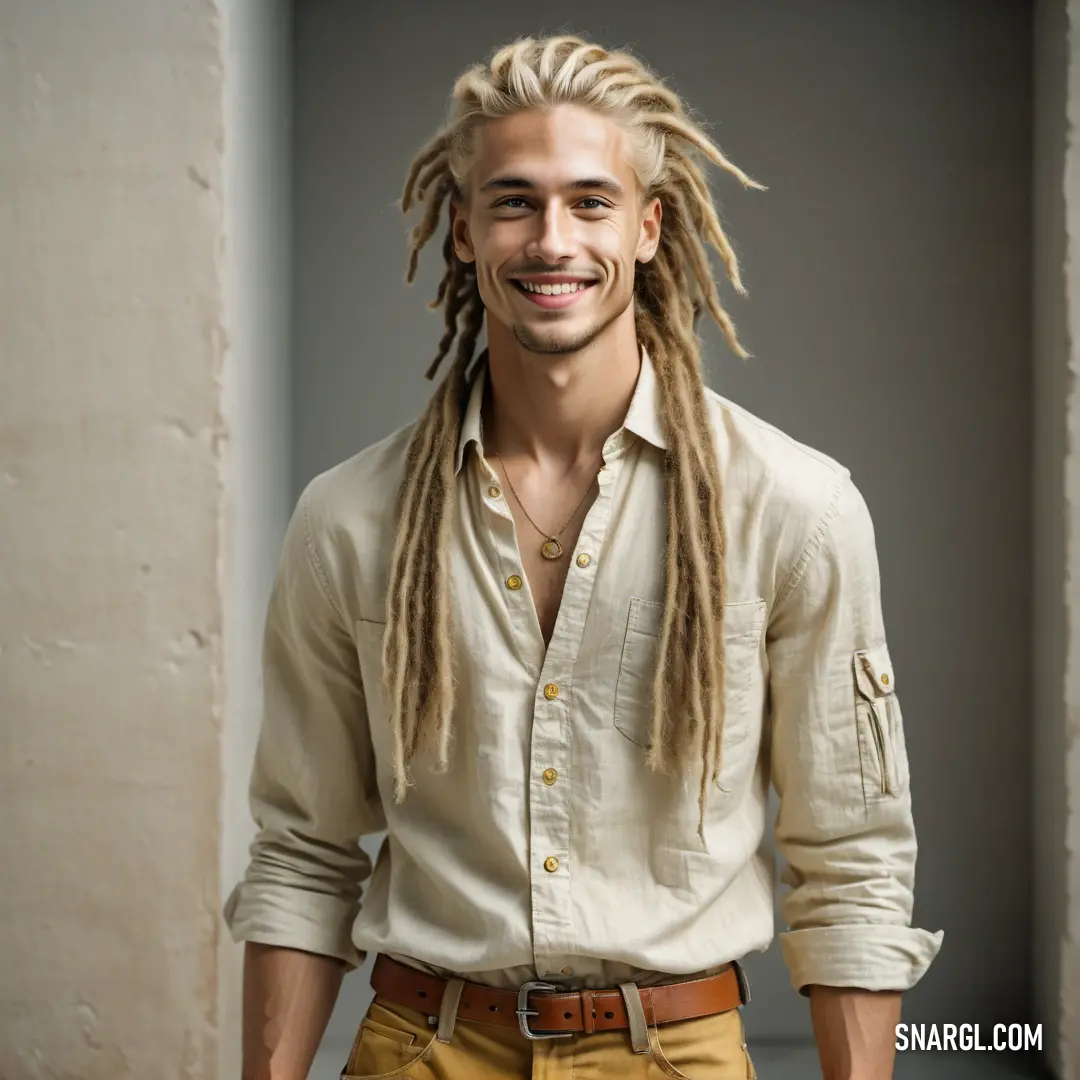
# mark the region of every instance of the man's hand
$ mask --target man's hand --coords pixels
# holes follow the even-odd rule
[[[810,988],[811,1016],[824,1080],[893,1080],[895,1059],[895,1030],[901,1016],[901,996],[900,992],[866,990],[815,985]]]

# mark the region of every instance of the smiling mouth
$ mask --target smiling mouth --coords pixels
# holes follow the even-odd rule
[[[586,292],[597,283],[590,281],[572,283],[561,283],[550,285],[542,285],[535,283],[526,283],[512,278],[512,283],[516,290],[538,307],[549,310],[566,308],[579,302]]]

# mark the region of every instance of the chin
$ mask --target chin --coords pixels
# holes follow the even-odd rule
[[[522,348],[539,355],[569,355],[584,349],[603,333],[606,324],[597,325],[581,328],[547,326],[543,327],[515,324],[512,328],[513,337]]]
[[[590,343],[594,335],[577,335],[541,333],[535,333],[526,328],[515,328],[514,336],[519,345],[530,352],[540,355],[565,355],[577,352]]]

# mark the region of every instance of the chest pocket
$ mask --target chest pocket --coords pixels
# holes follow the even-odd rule
[[[760,689],[763,678],[760,652],[766,612],[765,600],[759,599],[724,605],[725,701],[723,744],[726,749],[742,743],[760,718]],[[614,716],[615,727],[628,739],[644,748],[649,745],[651,729],[652,687],[658,656],[659,637],[663,620],[663,603],[632,597],[630,604],[616,686]]]

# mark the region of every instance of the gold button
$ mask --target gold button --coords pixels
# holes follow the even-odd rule
[[[552,700],[558,697],[559,689],[557,685],[553,683],[548,683],[544,689],[544,694],[547,699]]]
[[[577,557],[576,561],[578,566],[583,568],[588,566],[591,561],[591,557],[588,553],[582,552]]]
[[[497,486],[493,485],[488,487],[488,492],[489,496],[493,498],[498,498],[501,494],[501,489]]]
[[[888,685],[890,681],[890,677],[887,673],[883,673],[881,677],[881,681],[883,685]]]
[[[573,968],[569,966],[566,966],[561,969],[561,973],[566,976],[570,976],[574,974]]]
[[[550,873],[553,873],[557,871],[559,867],[559,862],[557,858],[552,855],[545,860],[544,865],[545,870]]]
[[[506,587],[512,590],[517,590],[521,588],[522,580],[520,576],[516,575],[511,575],[506,580]]]
[[[554,785],[558,777],[558,774],[556,770],[552,768],[547,768],[542,775],[543,781],[549,786]]]

